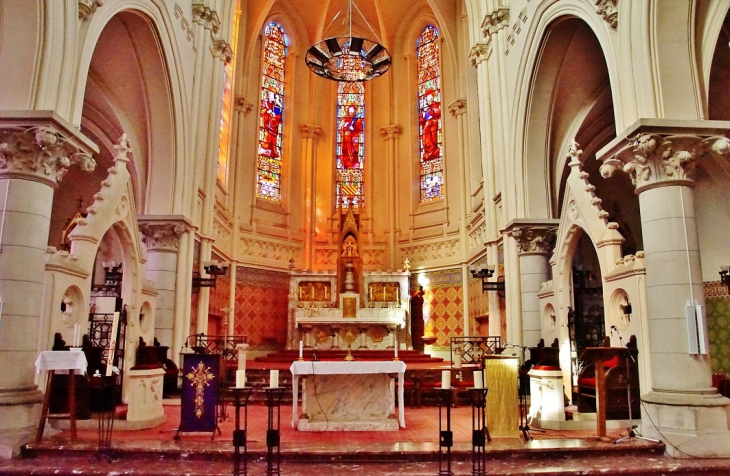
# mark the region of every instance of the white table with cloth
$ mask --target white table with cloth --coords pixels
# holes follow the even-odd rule
[[[41,411],[41,416],[36,440],[37,444],[42,438],[46,420],[50,418],[58,419],[65,418],[70,419],[71,437],[72,441],[76,439],[76,415],[75,372],[79,371],[83,374],[87,369],[87,360],[84,352],[80,351],[45,351],[40,353],[35,363],[36,372],[48,371],[48,377],[45,396]],[[52,376],[57,371],[60,373],[69,373],[69,400],[68,404],[69,410],[68,414],[61,414],[49,415],[48,412],[50,401]]]
[[[292,426],[302,431],[397,431],[401,427],[405,427],[403,389],[406,364],[401,361],[296,361],[291,364],[293,401]],[[398,418],[394,419],[395,404],[392,374],[398,374]],[[300,377],[304,378],[302,400],[302,419],[298,411],[298,385]]]

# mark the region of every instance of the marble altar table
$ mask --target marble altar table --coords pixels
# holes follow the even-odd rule
[[[403,361],[297,361],[291,364],[293,401],[292,426],[302,431],[394,431],[405,426],[403,388],[406,365]],[[398,374],[398,420],[391,417],[395,404],[390,374]],[[305,377],[302,399],[302,418],[300,419],[298,409],[298,383],[300,376]]]

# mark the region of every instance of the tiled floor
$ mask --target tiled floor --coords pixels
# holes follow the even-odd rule
[[[166,406],[167,423],[155,429],[135,431],[115,431],[112,440],[114,452],[112,461],[96,458],[97,434],[96,430],[80,430],[78,442],[71,442],[67,431],[43,440],[40,446],[30,448],[26,459],[0,462],[0,474],[71,475],[127,474],[132,475],[220,475],[233,473],[233,449],[231,441],[232,420],[221,423],[222,434],[211,441],[211,435],[184,434],[180,440],[174,440],[180,407]],[[406,428],[396,432],[298,432],[290,427],[291,407],[283,406],[281,412],[281,475],[435,475],[439,474],[438,451],[438,408],[406,409]],[[664,456],[662,446],[634,440],[619,444],[595,441],[592,431],[534,433],[535,440],[526,442],[521,438],[496,438],[486,446],[488,475],[538,474],[542,475],[611,474],[651,475],[666,474],[730,475],[730,460],[708,460],[674,459]],[[454,440],[452,470],[456,475],[472,474],[471,451],[471,408],[461,407],[452,410]],[[249,410],[249,475],[266,474],[266,406],[252,405]],[[621,436],[625,431],[613,430],[608,433],[613,439]]]

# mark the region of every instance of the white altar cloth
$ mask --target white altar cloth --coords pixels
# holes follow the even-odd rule
[[[297,408],[298,402],[298,389],[299,375],[334,375],[398,373],[398,394],[399,422],[401,427],[405,428],[404,407],[404,393],[403,389],[406,364],[400,361],[294,361],[290,368],[292,375],[293,408],[292,415],[292,427],[296,428],[299,420],[299,416]]]
[[[35,362],[36,374],[42,371],[55,370],[77,370],[85,373],[87,369],[87,360],[84,352],[80,351],[42,351]]]

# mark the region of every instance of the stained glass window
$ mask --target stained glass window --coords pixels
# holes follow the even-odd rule
[[[264,30],[262,83],[257,168],[257,185],[256,196],[277,202],[281,200],[281,161],[283,134],[284,86],[284,69],[287,50],[287,39],[280,25],[273,23],[269,23]]]
[[[365,140],[364,127],[364,99],[365,99],[363,82],[338,82],[337,109],[336,154],[337,167],[336,196],[338,206],[345,208],[352,204],[354,209],[360,209],[364,204],[364,145]]]
[[[418,87],[419,131],[420,169],[420,193],[421,201],[429,201],[443,197],[443,163],[440,68],[439,32],[434,26],[428,25],[422,32],[417,42],[416,54],[417,58]]]
[[[231,45],[232,60],[226,63],[224,70],[223,103],[221,115],[221,126],[219,140],[219,151],[217,175],[218,181],[225,187],[227,187],[229,160],[229,150],[231,131],[233,107],[233,77],[235,53],[239,21],[240,16],[238,11],[234,18],[231,41]]]

